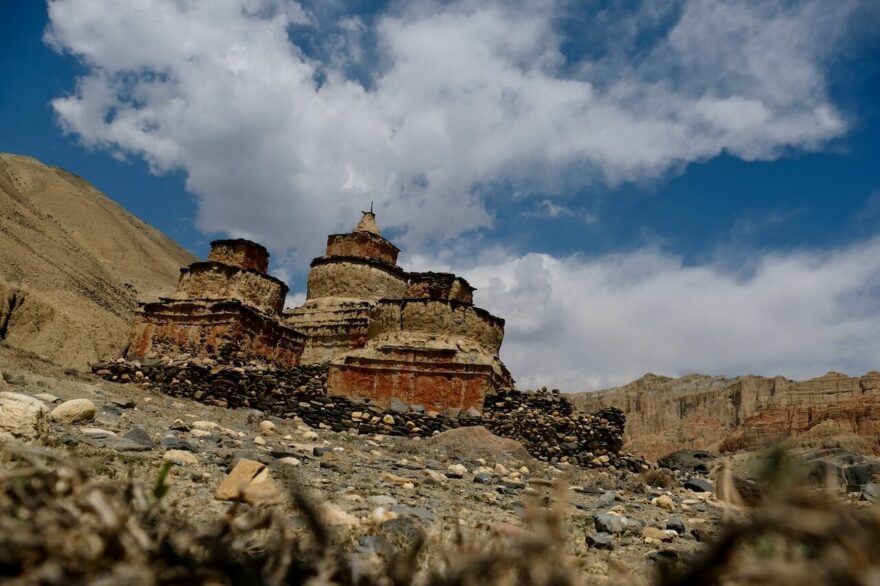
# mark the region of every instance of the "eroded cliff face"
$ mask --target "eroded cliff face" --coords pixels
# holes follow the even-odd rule
[[[579,409],[591,411],[608,406],[619,407],[627,416],[626,439],[629,449],[651,459],[680,448],[708,448],[729,451],[760,448],[788,438],[806,444],[858,443],[859,449],[880,452],[880,372],[870,372],[859,378],[832,372],[808,381],[794,381],[780,377],[745,376],[732,379],[694,375],[677,379],[649,374],[625,386],[600,392],[575,394],[573,400]]]

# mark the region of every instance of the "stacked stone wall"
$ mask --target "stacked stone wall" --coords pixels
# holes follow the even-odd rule
[[[481,425],[499,436],[520,440],[534,457],[549,462],[567,462],[585,467],[606,468],[614,467],[639,472],[648,467],[645,462],[621,450],[625,419],[619,410],[611,408],[592,414],[576,412],[566,397],[544,391],[534,392],[507,391],[491,395],[484,412],[450,410],[444,413],[429,410],[423,405],[409,405],[399,401],[389,408],[348,398],[327,396],[327,370],[325,366],[306,366],[290,369],[277,369],[252,366],[240,362],[235,366],[220,366],[181,360],[160,359],[143,362],[118,361],[94,365],[93,371],[105,379],[118,382],[138,382],[172,396],[225,407],[258,409],[264,413],[287,418],[299,417],[312,426],[368,434],[379,433],[404,437],[427,437],[452,428]]]

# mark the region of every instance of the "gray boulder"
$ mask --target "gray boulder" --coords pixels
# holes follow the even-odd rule
[[[713,463],[721,457],[718,453],[702,450],[686,449],[688,450],[680,450],[666,455],[658,459],[657,463],[661,468],[665,468],[691,474],[696,473],[709,473]]]

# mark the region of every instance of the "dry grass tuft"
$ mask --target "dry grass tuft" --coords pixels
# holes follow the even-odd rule
[[[0,581],[12,584],[294,584],[364,586],[423,584],[429,586],[522,584],[532,586],[571,586],[593,583],[590,565],[602,556],[612,568],[615,562],[604,552],[587,553],[565,540],[567,490],[561,481],[549,501],[527,503],[524,528],[497,528],[482,538],[457,532],[430,540],[420,533],[409,545],[366,559],[349,555],[350,543],[321,524],[316,509],[295,487],[291,492],[307,529],[274,508],[233,507],[227,516],[210,524],[194,526],[163,500],[166,488],[163,468],[152,488],[129,482],[92,480],[76,465],[37,450],[6,446],[22,466],[0,476]],[[663,565],[654,580],[660,586],[700,584],[794,584],[875,585],[880,575],[880,514],[876,508],[847,505],[826,490],[805,491],[786,484],[781,462],[770,467],[765,499],[755,509],[738,509],[718,539],[694,558],[666,555],[677,562]],[[621,571],[621,579],[634,582],[637,577]]]

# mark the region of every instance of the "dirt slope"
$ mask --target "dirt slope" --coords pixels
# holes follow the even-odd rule
[[[0,341],[31,351],[64,366],[84,367],[87,362],[115,355],[126,342],[131,313],[139,300],[156,297],[173,289],[181,266],[193,262],[194,257],[163,234],[133,216],[83,179],[61,169],[47,166],[33,158],[0,153]]]

